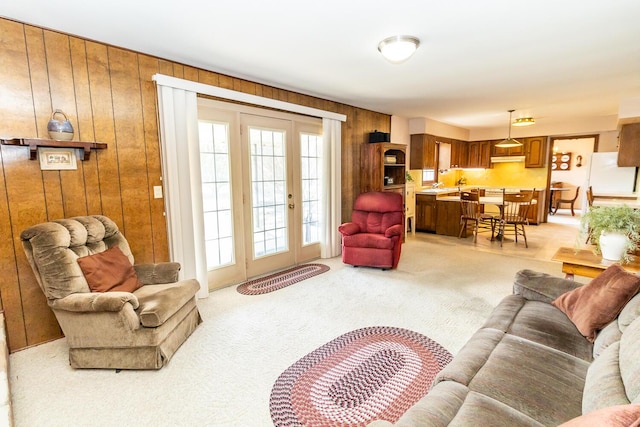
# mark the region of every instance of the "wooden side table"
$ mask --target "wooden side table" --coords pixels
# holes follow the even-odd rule
[[[591,278],[596,277],[615,262],[603,260],[600,255],[595,255],[592,250],[584,249],[575,251],[575,249],[561,246],[552,258],[553,261],[558,261],[562,262],[562,272],[565,273],[565,278],[573,280],[574,275],[578,275]],[[640,272],[640,262],[637,258],[627,264],[621,264],[621,267],[625,270],[632,273],[636,273]]]

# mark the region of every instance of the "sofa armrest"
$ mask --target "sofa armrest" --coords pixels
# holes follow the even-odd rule
[[[90,293],[74,293],[60,299],[51,301],[49,306],[53,309],[75,312],[99,312],[103,311],[116,312],[122,310],[126,303],[130,303],[135,310],[139,307],[139,302],[136,296],[131,293],[125,292],[92,292]]]
[[[513,294],[521,296],[528,300],[545,302],[550,303],[559,296],[582,285],[582,284],[574,281],[553,276],[545,273],[538,272],[531,270],[525,269],[516,273],[513,288]]]
[[[349,223],[345,223],[339,226],[338,230],[343,236],[347,236],[355,234],[360,233],[360,228],[357,224],[350,222]]]
[[[390,238],[396,236],[401,236],[404,234],[404,230],[402,225],[400,224],[396,224],[386,229],[385,233],[385,237]]]
[[[181,268],[180,264],[176,262],[162,262],[164,263],[146,264],[141,264],[133,265],[139,280],[145,285],[173,283],[177,282],[179,279],[179,272]]]

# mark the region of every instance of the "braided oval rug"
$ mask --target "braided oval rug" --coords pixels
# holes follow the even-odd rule
[[[310,353],[288,368],[276,381],[272,389],[270,399],[270,414],[276,427],[291,426],[318,427],[335,426],[347,427],[364,426],[375,420],[397,421],[404,412],[427,393],[436,374],[452,360],[452,355],[438,343],[423,335],[409,330],[392,327],[369,327],[356,330],[342,335]]]
[[[303,264],[298,266],[263,277],[258,278],[241,284],[236,288],[239,293],[246,295],[258,295],[268,293],[291,285],[329,270],[329,266],[322,264]]]

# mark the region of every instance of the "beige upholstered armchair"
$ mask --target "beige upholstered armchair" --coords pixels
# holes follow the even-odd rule
[[[178,281],[179,263],[168,263],[133,265],[134,260],[128,243],[112,220],[104,216],[95,215],[58,220],[32,226],[21,233],[23,246],[38,282],[66,337],[69,347],[69,361],[73,368],[158,369],[165,365],[181,345],[201,322],[195,296],[200,284],[194,279]]]

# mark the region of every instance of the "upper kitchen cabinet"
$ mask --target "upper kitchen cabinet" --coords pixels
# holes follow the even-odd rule
[[[361,158],[361,192],[378,191],[397,191],[404,195],[404,188],[406,176],[406,145],[402,144],[384,143],[368,143],[362,145]]]
[[[540,168],[545,166],[547,146],[547,137],[540,137],[518,138],[522,143],[522,145],[515,147],[504,148],[495,146],[502,140],[497,140],[491,141],[491,157],[518,156],[525,156],[525,167],[530,168]]]
[[[541,168],[545,166],[546,159],[547,137],[533,137],[529,138],[525,138],[523,142],[525,154],[525,168]]]
[[[491,152],[491,141],[472,141],[467,144],[468,148],[467,153],[467,160],[466,167],[471,168],[488,168],[491,166],[490,162]]]
[[[436,169],[436,140],[433,135],[423,134],[412,134],[410,141],[410,169]]]
[[[619,134],[618,167],[636,167],[640,166],[640,123],[623,124]]]
[[[495,145],[503,140],[496,140],[492,142],[491,157],[517,156],[521,156],[525,154],[524,144],[516,147],[502,148],[504,147],[498,147]]]
[[[450,140],[451,146],[451,155],[450,168],[463,168],[468,167],[468,143],[464,141],[454,140]]]

